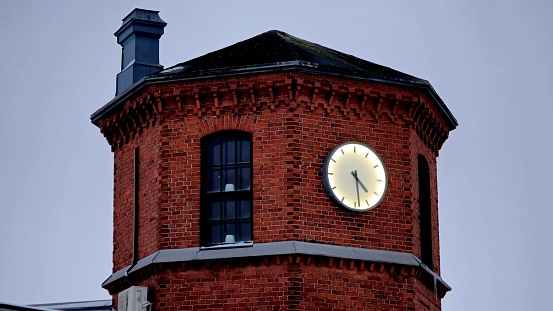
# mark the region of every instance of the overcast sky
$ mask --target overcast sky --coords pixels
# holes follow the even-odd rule
[[[89,115],[115,97],[115,75],[119,72],[121,50],[113,34],[121,26],[121,19],[135,7],[158,10],[168,25],[161,40],[161,63],[167,67],[274,29],[429,80],[458,120],[459,125],[441,150],[438,165],[441,259],[442,278],[454,289],[443,299],[443,310],[550,310],[553,279],[553,210],[551,202],[553,167],[553,145],[551,120],[553,112],[553,1],[541,1],[320,1],[28,1],[0,1],[0,301],[23,304],[100,299],[110,298],[99,285],[111,274],[113,161],[109,146],[97,128],[90,123]]]

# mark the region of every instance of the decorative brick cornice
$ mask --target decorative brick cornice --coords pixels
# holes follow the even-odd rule
[[[114,150],[132,139],[144,129],[171,116],[199,118],[210,116],[232,115],[237,116],[254,116],[259,113],[279,109],[319,111],[330,117],[335,116],[344,116],[403,124],[407,124],[413,128],[434,153],[437,153],[447,138],[449,130],[446,125],[430,106],[434,104],[420,90],[314,75],[306,77],[295,73],[254,76],[234,81],[225,80],[191,81],[184,83],[169,83],[157,85],[149,85],[125,102],[121,109],[106,119],[98,121],[98,126]],[[240,122],[239,118],[233,121]]]
[[[132,100],[127,100],[122,110],[114,114],[108,119],[99,121],[98,125],[102,133],[109,143],[113,150],[126,143],[147,128],[159,121],[159,116],[163,109],[161,98],[159,93],[149,92],[143,92],[140,96]]]

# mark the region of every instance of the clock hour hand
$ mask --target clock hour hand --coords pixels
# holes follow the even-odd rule
[[[361,181],[359,179],[357,176],[357,171],[352,171],[351,173],[354,177],[359,185],[361,185],[361,186],[366,193],[368,192],[368,191]]]

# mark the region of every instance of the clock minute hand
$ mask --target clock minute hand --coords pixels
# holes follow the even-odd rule
[[[361,181],[359,179],[357,176],[357,171],[352,171],[351,173],[354,177],[358,183],[359,184],[360,184],[364,191],[367,193],[368,191]]]
[[[355,170],[356,171],[352,171],[352,174],[356,181],[356,189],[358,202],[359,208],[361,204],[360,203],[359,186],[359,179],[357,177],[357,171]]]

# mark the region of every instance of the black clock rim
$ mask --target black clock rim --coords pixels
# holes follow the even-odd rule
[[[386,167],[382,159],[378,153],[372,148],[367,144],[356,141],[349,141],[341,144],[332,149],[327,155],[323,164],[322,171],[323,177],[322,175],[323,185],[324,189],[330,199],[339,207],[349,212],[360,213],[366,212],[375,209],[383,200],[386,194],[388,185],[388,177]],[[383,192],[376,204],[375,204],[370,208],[362,210],[354,209],[349,207],[341,202],[335,195],[331,189],[330,184],[328,180],[328,165],[332,155],[338,150],[342,147],[349,144],[353,144],[362,145],[369,149],[376,155],[380,162],[383,167],[386,180]]]

